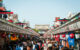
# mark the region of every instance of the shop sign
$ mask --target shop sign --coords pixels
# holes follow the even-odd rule
[[[74,30],[74,25],[72,23],[70,26],[69,24],[69,29],[70,31]]]
[[[77,25],[78,29],[80,29],[80,21],[76,23],[78,24]]]
[[[63,32],[63,29],[61,27],[61,32]]]
[[[67,26],[69,25],[65,26],[65,31],[69,31],[69,26]]]
[[[65,32],[65,28],[63,26],[62,31],[63,32]]]
[[[74,30],[78,29],[77,23],[74,23],[73,26],[74,26]]]
[[[68,40],[68,42],[70,46],[74,46],[74,42],[75,44],[74,40],[76,39],[72,38],[69,37]]]

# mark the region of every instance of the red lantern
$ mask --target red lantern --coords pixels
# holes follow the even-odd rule
[[[70,35],[70,38],[74,38],[74,34],[72,32]]]
[[[64,39],[65,35],[65,34],[63,34],[62,36]]]
[[[6,36],[6,34],[4,33],[0,35],[2,36],[0,37],[5,38]]]

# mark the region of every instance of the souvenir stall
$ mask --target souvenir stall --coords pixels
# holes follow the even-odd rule
[[[76,13],[78,14],[73,15],[73,17],[67,22],[53,30],[51,31],[53,31],[53,35],[57,35],[59,34],[60,36],[60,41],[63,47],[67,47],[69,49],[79,50],[80,46],[78,45],[80,45],[79,41],[80,43],[80,13]],[[55,40],[57,39],[56,37]],[[52,36],[54,37],[56,36]]]

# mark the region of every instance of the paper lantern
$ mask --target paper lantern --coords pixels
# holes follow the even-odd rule
[[[2,38],[6,38],[6,34],[4,33],[2,34],[1,35]]]
[[[63,39],[65,36],[65,34],[62,34]]]
[[[72,32],[70,35],[70,38],[74,38],[74,34]]]

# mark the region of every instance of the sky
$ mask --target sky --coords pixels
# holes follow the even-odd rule
[[[63,18],[67,17],[69,12],[76,13],[76,12],[80,12],[80,0],[3,0],[3,2],[7,10],[11,10],[12,11],[16,14],[18,14],[19,20],[21,21],[25,20],[30,22],[30,25],[33,29],[35,26],[35,24],[50,24],[51,27],[54,23],[55,19],[55,17],[58,17]]]

